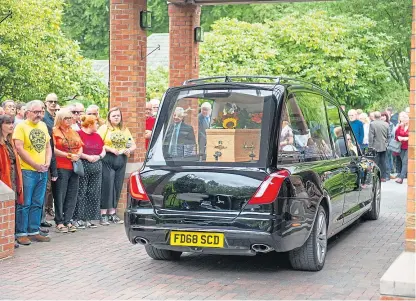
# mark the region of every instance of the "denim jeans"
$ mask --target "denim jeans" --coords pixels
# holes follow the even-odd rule
[[[386,155],[386,179],[390,179],[390,175],[393,171],[393,160],[392,151],[387,150]]]
[[[408,150],[406,149],[407,150],[402,149],[400,155],[401,160],[402,164],[402,166],[400,174],[398,177],[402,179],[407,178],[408,160]]]
[[[16,211],[16,237],[39,234],[39,229],[40,225],[45,194],[47,182],[47,172],[40,173],[36,171],[22,170],[24,197],[24,205],[17,204]]]

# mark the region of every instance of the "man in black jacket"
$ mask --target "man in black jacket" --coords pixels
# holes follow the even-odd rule
[[[206,151],[206,144],[207,140],[206,135],[206,130],[210,128],[211,120],[211,116],[212,108],[210,103],[208,102],[204,102],[201,106],[201,111],[199,115],[198,116],[198,140],[199,154],[205,155]]]
[[[51,227],[52,225],[46,221],[46,213],[54,217],[53,204],[53,200],[56,196],[56,188],[55,184],[58,176],[57,171],[56,162],[56,158],[54,154],[54,145],[52,137],[52,131],[53,131],[56,108],[58,101],[57,94],[52,93],[47,95],[45,101],[46,108],[45,115],[42,121],[46,123],[51,140],[50,140],[52,151],[52,157],[48,175],[48,181],[47,188],[43,210],[41,225],[43,227]]]
[[[183,120],[186,114],[182,107],[177,107],[174,114],[173,118],[173,122],[169,127],[164,143],[165,149],[170,157],[188,157],[196,155],[196,143],[195,134],[192,126],[185,124]]]

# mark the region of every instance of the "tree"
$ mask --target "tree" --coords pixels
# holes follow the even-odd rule
[[[164,92],[167,90],[168,86],[168,69],[160,66],[158,68],[154,69],[147,69],[146,90],[146,96],[147,100],[150,100],[154,98],[161,99]]]
[[[377,26],[374,26],[370,29],[375,33],[383,33],[391,36],[396,43],[388,52],[383,53],[382,57],[392,77],[397,83],[410,89],[410,83],[409,79],[410,71],[410,43],[412,20],[412,0],[344,0],[340,1],[321,1],[310,3],[257,4],[243,5],[206,6],[202,8],[201,22],[205,30],[209,31],[212,24],[216,21],[222,18],[234,18],[240,21],[262,23],[268,20],[278,20],[284,16],[294,12],[298,12],[304,14],[312,10],[325,10],[332,16],[350,16],[361,15],[369,18],[377,22]]]
[[[329,14],[334,16],[339,15],[345,15],[349,16],[360,15],[370,18],[377,22],[377,26],[371,28],[374,33],[383,33],[391,36],[396,43],[388,52],[383,53],[382,57],[392,77],[398,84],[410,89],[410,44],[412,20],[412,0],[342,0],[344,1],[332,2],[309,3],[302,6],[296,5],[296,9],[303,7],[304,11],[317,8],[327,10]]]
[[[10,98],[25,101],[36,99],[43,99],[48,93],[55,92],[62,99],[77,95],[100,104],[106,103],[107,97],[107,88],[100,80],[97,74],[93,72],[90,62],[81,57],[79,46],[74,42],[66,38],[60,29],[63,0],[27,0],[23,1],[3,0],[0,4],[0,14],[9,10],[13,12],[13,17],[6,20],[0,24],[0,99]]]
[[[64,8],[62,31],[70,38],[79,42],[83,56],[93,59],[108,59],[109,53],[109,0],[65,0],[66,4]]]
[[[376,26],[375,22],[362,16],[352,17],[340,16],[334,17],[323,11],[313,11],[306,14],[296,13],[291,14],[277,21],[270,21],[265,24],[252,24],[227,19],[218,21],[212,26],[213,31],[206,35],[206,40],[201,46],[201,74],[206,75],[233,74],[268,75],[281,75],[300,78],[316,84],[326,90],[341,102],[356,107],[366,107],[369,103],[382,97],[383,87],[388,84],[388,71],[381,58],[383,53],[387,52],[394,44],[391,37],[383,34],[376,34],[371,30]]]

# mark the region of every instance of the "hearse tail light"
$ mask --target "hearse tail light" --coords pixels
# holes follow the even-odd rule
[[[141,201],[150,201],[150,200],[145,190],[140,177],[139,172],[135,172],[130,176],[129,187],[129,191],[132,198]]]
[[[270,174],[262,183],[255,193],[248,202],[249,205],[257,205],[268,204],[273,203],[276,199],[278,195],[283,182],[290,174],[288,170],[280,170],[280,171]]]

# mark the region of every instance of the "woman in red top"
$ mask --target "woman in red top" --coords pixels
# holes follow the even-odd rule
[[[83,143],[83,152],[81,156],[82,162],[84,167],[85,175],[80,178],[78,197],[78,200],[74,216],[75,225],[79,228],[83,229],[88,228],[95,228],[97,227],[92,221],[100,219],[101,184],[102,182],[102,163],[101,159],[105,156],[104,143],[101,137],[97,132],[99,124],[97,117],[90,115],[90,116],[81,116],[81,129],[78,133]]]
[[[399,117],[401,121],[400,125],[397,128],[395,133],[395,137],[397,141],[401,142],[401,149],[400,156],[402,163],[402,167],[401,172],[396,180],[397,183],[401,184],[403,183],[403,179],[407,177],[408,157],[409,123],[409,117],[407,113],[403,112],[401,112]]]
[[[57,196],[54,200],[55,210],[55,220],[57,232],[63,233],[76,231],[76,227],[71,223],[76,205],[78,193],[79,177],[73,170],[73,166],[72,162],[79,160],[82,153],[82,146],[83,144],[77,132],[72,129],[71,126],[73,122],[73,114],[68,110],[60,110],[56,115],[55,122],[55,126],[53,130],[54,152],[55,152],[58,174],[58,178],[56,182]]]

